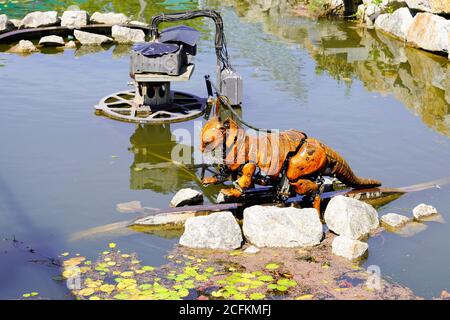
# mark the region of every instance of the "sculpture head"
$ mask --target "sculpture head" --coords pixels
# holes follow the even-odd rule
[[[204,152],[206,150],[211,151],[220,146],[221,146],[224,140],[226,132],[226,128],[220,118],[216,116],[214,116],[204,125],[201,131],[201,138],[200,151]]]

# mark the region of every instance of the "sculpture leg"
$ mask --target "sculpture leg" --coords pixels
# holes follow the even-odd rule
[[[253,180],[253,176],[256,170],[256,165],[253,163],[248,163],[244,165],[242,170],[242,174],[240,178],[236,180],[237,188],[221,189],[220,193],[223,198],[223,201],[227,202],[231,199],[235,199],[239,198],[242,194],[241,190],[249,188],[253,185],[254,181]]]
[[[253,163],[248,163],[246,164],[245,164],[242,170],[242,175],[237,181],[238,186],[243,189],[251,187],[253,184],[253,176],[256,170],[256,165]]]
[[[321,214],[321,199],[319,195],[317,195],[319,194],[315,195],[313,202],[313,206],[317,211],[319,218],[322,219]]]
[[[203,178],[202,183],[202,184],[206,186],[206,185],[210,185],[217,184],[220,182],[218,178],[214,176],[210,176],[212,177],[207,177]]]
[[[300,179],[298,180],[290,183],[296,193],[301,195],[310,196],[311,196],[319,190],[319,187],[317,183],[313,181],[306,179]],[[320,204],[321,200],[319,195],[315,195],[313,201],[313,206],[317,211],[320,219]]]

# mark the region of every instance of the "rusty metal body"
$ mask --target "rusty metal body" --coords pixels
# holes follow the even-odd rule
[[[376,180],[362,178],[355,175],[346,161],[335,151],[318,140],[308,137],[302,132],[295,130],[291,130],[279,132],[262,132],[256,136],[249,134],[232,119],[222,120],[215,115],[206,123],[201,132],[201,151],[208,151],[221,146],[223,147],[223,164],[231,175],[240,176],[234,183],[235,188],[229,189],[222,189],[221,193],[226,201],[238,198],[242,195],[243,191],[262,181],[267,184],[278,184],[283,183],[288,186],[284,192],[287,197],[294,192],[299,195],[310,196],[314,207],[320,211],[320,204],[321,182],[323,176],[330,176],[335,177],[349,187],[357,189],[379,187],[382,183]],[[220,179],[206,178],[203,183],[207,184],[220,182]]]

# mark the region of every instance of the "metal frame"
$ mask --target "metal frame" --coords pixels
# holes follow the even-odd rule
[[[147,124],[161,124],[166,123],[181,122],[197,118],[204,114],[206,105],[206,99],[187,93],[176,91],[172,91],[172,102],[168,105],[163,105],[156,108],[144,105],[137,105],[134,101],[136,95],[134,90],[128,90],[112,94],[105,97],[95,106],[96,114],[105,116],[117,120],[127,122]]]

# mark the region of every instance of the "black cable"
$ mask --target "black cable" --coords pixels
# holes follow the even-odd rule
[[[222,18],[218,12],[213,10],[195,10],[193,11],[182,12],[176,13],[166,14],[162,14],[152,17],[150,25],[150,33],[152,37],[156,39],[159,35],[158,30],[158,25],[162,22],[171,22],[194,19],[194,18],[205,17],[211,18],[215,23],[216,30],[215,35],[215,49],[218,62],[221,71],[225,69],[232,70],[233,69],[230,63],[229,58],[223,26],[223,22]]]

